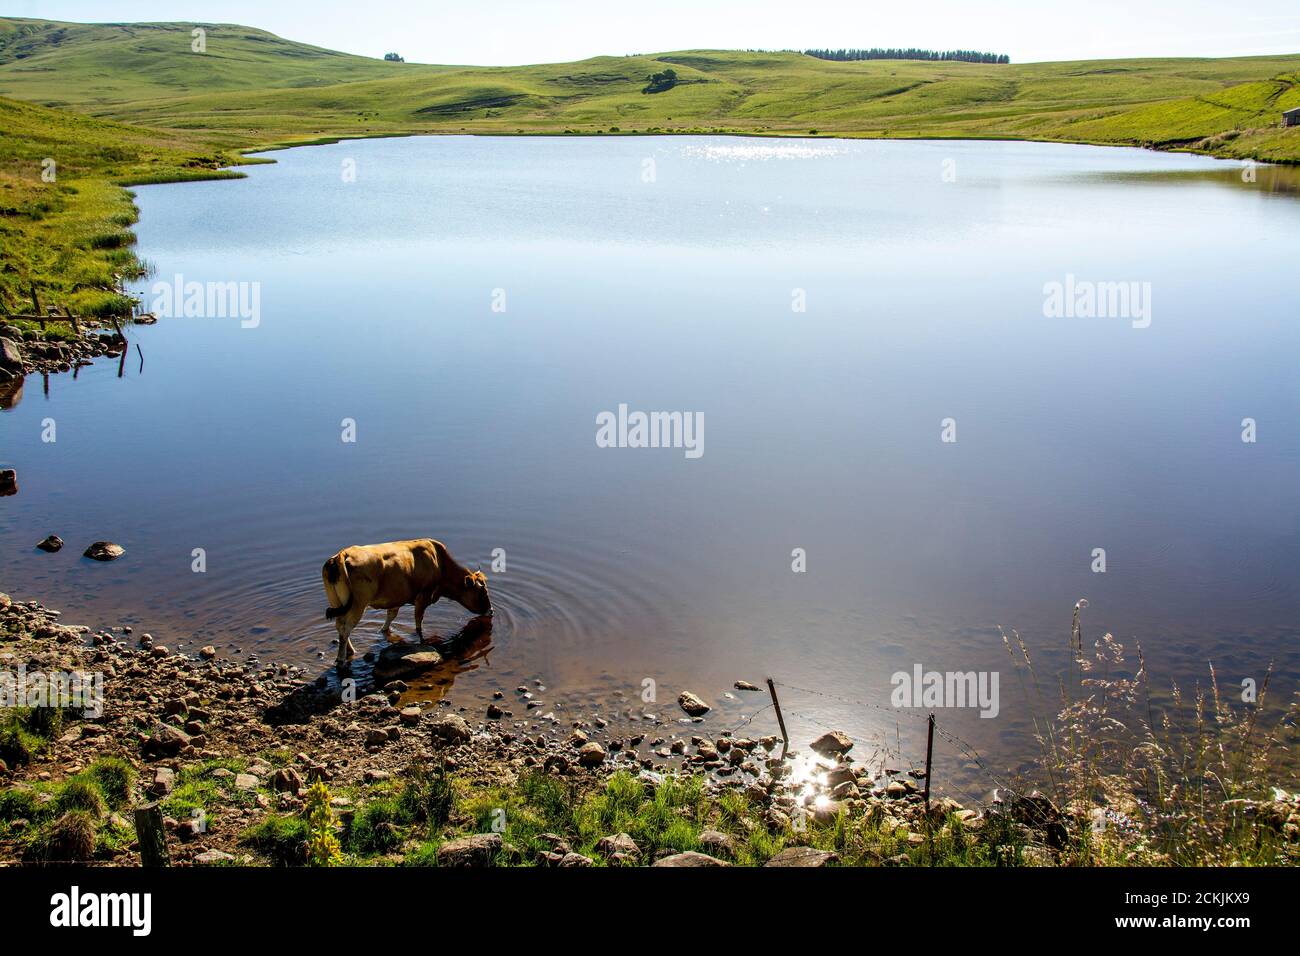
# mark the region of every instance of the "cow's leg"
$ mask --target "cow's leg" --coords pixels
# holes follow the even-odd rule
[[[391,608],[386,610],[386,616],[385,621],[381,629],[381,633],[386,637],[391,637],[391,626],[401,608]]]
[[[414,600],[414,609],[415,631],[417,639],[423,640],[422,626],[423,618],[429,602],[426,595],[417,595]]]
[[[355,648],[350,639],[350,635],[360,621],[365,611],[365,606],[358,602],[343,616],[336,619],[339,636],[339,648],[336,663],[341,670],[355,657]]]
[[[423,619],[426,609],[439,599],[435,591],[431,590],[416,595],[413,602],[417,639],[423,640],[422,625]]]

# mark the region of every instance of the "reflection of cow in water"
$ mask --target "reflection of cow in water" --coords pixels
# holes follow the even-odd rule
[[[356,654],[349,637],[368,607],[387,610],[383,633],[388,636],[399,608],[413,603],[417,637],[422,637],[422,623],[425,610],[443,596],[455,601],[477,615],[492,614],[485,574],[472,572],[457,563],[442,543],[431,539],[416,539],[374,545],[349,547],[335,554],[323,566],[322,575],[329,604],[325,617],[335,621],[339,636],[337,664],[342,669]]]

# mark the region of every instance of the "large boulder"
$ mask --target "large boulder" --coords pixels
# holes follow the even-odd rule
[[[496,833],[485,833],[449,841],[439,846],[436,852],[438,866],[463,868],[470,867],[491,866],[496,856],[502,848],[502,837]]]

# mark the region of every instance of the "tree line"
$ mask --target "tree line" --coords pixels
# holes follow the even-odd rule
[[[808,49],[803,51],[805,55],[831,61],[854,61],[861,60],[894,59],[940,61],[956,61],[982,63],[1009,64],[1010,60],[1009,55],[967,50],[938,51],[915,48],[886,48],[846,49]]]

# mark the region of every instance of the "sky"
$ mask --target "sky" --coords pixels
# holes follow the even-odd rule
[[[754,49],[897,46],[937,49],[962,48],[1009,54],[1014,62],[1154,56],[1224,56],[1300,52],[1300,3],[1294,0],[922,0],[905,3],[858,0],[660,0],[637,4],[608,0],[308,0],[2,0],[2,15],[86,22],[159,21],[238,23],[264,29],[290,39],[370,57],[396,51],[411,62],[493,65],[572,61],[598,55],[661,52],[693,48]]]

